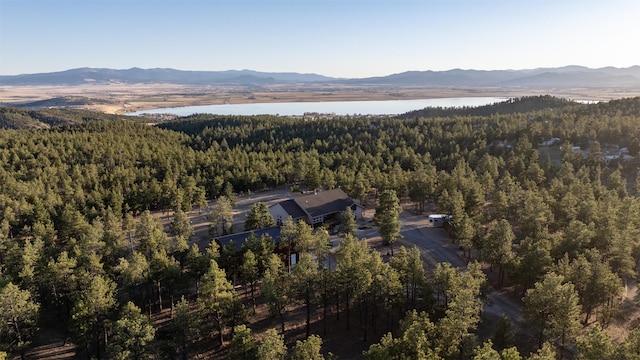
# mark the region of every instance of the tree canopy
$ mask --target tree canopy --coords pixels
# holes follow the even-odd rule
[[[609,352],[607,337],[598,332],[615,320],[625,282],[636,277],[640,251],[640,175],[640,97],[592,104],[579,104],[546,96],[523,97],[483,108],[430,109],[397,117],[352,116],[310,121],[268,115],[248,117],[199,114],[150,126],[142,120],[76,110],[50,109],[38,111],[0,108],[0,281],[2,317],[17,312],[21,316],[2,321],[0,350],[14,354],[22,349],[47,319],[55,318],[87,355],[104,356],[109,351],[145,353],[144,349],[118,340],[126,328],[140,328],[140,343],[167,343],[166,338],[151,339],[143,315],[168,312],[175,341],[167,356],[189,357],[195,342],[214,337],[217,346],[233,342],[233,328],[242,330],[234,344],[254,336],[244,306],[268,306],[285,337],[289,312],[304,306],[312,315],[322,310],[324,320],[333,315],[347,326],[358,323],[363,339],[397,329],[397,319],[408,317],[400,331],[394,331],[368,352],[372,357],[404,343],[423,344],[422,354],[444,357],[495,356],[475,335],[483,293],[476,260],[500,269],[498,287],[508,286],[525,299],[523,309],[542,340],[564,345],[575,344],[587,357]],[[469,262],[466,270],[442,264],[424,264],[420,251],[400,249],[392,260],[362,245],[349,213],[342,223],[340,249],[330,249],[329,233],[298,224],[285,224],[281,245],[268,238],[252,238],[241,246],[200,248],[189,241],[193,231],[189,219],[206,216],[213,237],[233,232],[234,203],[247,193],[293,184],[304,188],[339,187],[366,206],[376,206],[376,228],[388,244],[397,244],[401,236],[401,211],[449,213],[452,217],[447,229]],[[246,229],[257,229],[273,225],[265,203],[257,202],[247,217]],[[633,354],[637,332],[615,344]],[[283,253],[305,253],[297,270]],[[544,345],[532,358],[545,358],[551,347]],[[602,329],[585,332],[582,326],[597,321]],[[278,339],[271,334],[275,354],[281,354]],[[265,339],[258,338],[257,354]]]

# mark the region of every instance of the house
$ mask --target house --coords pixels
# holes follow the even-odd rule
[[[275,220],[277,225],[282,225],[285,220],[289,217],[291,217],[294,223],[301,221],[307,222],[308,214],[298,205],[294,199],[288,199],[275,204],[269,207],[269,211]]]
[[[538,145],[540,146],[550,146],[560,142],[562,140],[559,138],[555,137],[551,138],[552,139],[541,141],[543,142]]]
[[[281,231],[280,227],[272,227],[270,228],[260,229],[222,236],[214,239],[220,247],[228,246],[232,243],[238,252],[241,250],[243,245],[253,233],[259,240],[262,236],[267,235],[271,238],[276,246],[274,253],[279,255],[284,261],[288,261],[288,264],[293,265],[297,264],[298,254],[290,249],[280,246],[281,242]],[[240,253],[238,253],[237,257],[241,257]]]
[[[280,227],[272,227],[270,228],[261,229],[232,234],[223,236],[215,238],[215,240],[221,247],[226,246],[232,243],[234,244],[237,250],[240,250],[242,246],[252,233],[259,239],[264,235],[269,235],[273,240],[276,245],[281,242],[280,233]]]
[[[319,191],[299,196],[270,205],[269,210],[278,225],[283,224],[290,216],[294,222],[303,221],[312,226],[318,226],[324,224],[334,224],[340,222],[340,216],[347,208],[351,208],[351,210],[357,218],[362,217],[362,207],[347,195],[343,190],[338,188],[330,190]]]
[[[512,147],[512,145],[507,143],[507,141],[505,140],[492,140],[488,145],[487,147],[490,148],[504,148],[510,150]]]
[[[629,155],[625,153],[620,152],[619,154],[613,155],[605,155],[604,158],[605,164],[608,166],[612,164],[612,162],[614,163],[618,162],[616,163],[627,161],[634,159],[634,157]]]

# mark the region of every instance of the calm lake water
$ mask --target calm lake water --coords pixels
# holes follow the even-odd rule
[[[306,113],[318,113],[342,115],[391,115],[400,114],[429,107],[451,107],[480,106],[505,101],[507,98],[493,97],[458,97],[454,98],[421,99],[411,100],[360,101],[309,102],[263,103],[210,105],[164,108],[134,112],[127,115],[156,114],[173,114],[181,116],[186,116],[198,113],[202,113],[226,115],[259,115],[263,114],[278,115],[302,115]]]

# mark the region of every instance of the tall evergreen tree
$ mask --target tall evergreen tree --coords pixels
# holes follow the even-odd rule
[[[580,327],[579,317],[580,313],[580,309],[577,294],[572,283],[563,283],[563,277],[553,273],[549,273],[540,282],[536,283],[533,289],[529,289],[523,299],[525,305],[524,310],[525,316],[528,322],[536,327],[539,333],[539,345],[541,348],[545,337],[553,340],[557,340],[561,346],[563,352],[566,342],[572,338]]]
[[[394,252],[393,245],[396,241],[402,237],[400,233],[401,223],[398,218],[402,210],[400,206],[399,200],[394,190],[386,190],[381,194],[379,203],[376,209],[374,220],[379,227],[380,233],[385,244],[390,246],[392,257]]]
[[[172,235],[186,240],[190,240],[189,239],[193,233],[193,228],[187,215],[181,210],[177,210],[174,214],[173,220],[170,225],[169,230]]]
[[[154,252],[163,251],[169,251],[169,240],[166,233],[163,230],[163,226],[157,219],[153,217],[149,211],[145,211],[141,216],[139,221],[135,228],[135,237],[138,243],[137,250],[144,254],[149,261],[154,253]]]
[[[245,231],[255,230],[267,228],[275,226],[275,222],[272,215],[270,213],[266,203],[262,202],[255,202],[252,206],[248,213],[247,212],[244,228]]]
[[[183,296],[179,302],[175,305],[175,315],[170,325],[172,349],[176,350],[171,352],[172,358],[177,354],[180,359],[185,360],[189,358],[189,353],[192,349],[191,346],[197,334],[200,327],[200,319],[196,314],[191,312],[188,300]]]
[[[503,219],[495,223],[492,224],[487,233],[483,246],[483,255],[486,260],[490,262],[492,266],[497,263],[500,267],[499,279],[501,284],[504,278],[504,268],[513,261],[514,256],[512,248],[515,237],[510,224],[507,220]]]
[[[251,329],[246,326],[245,324],[234,326],[233,336],[229,345],[230,350],[229,355],[229,359],[234,360],[242,360],[257,359],[257,344],[251,333]]]
[[[233,203],[228,196],[220,196],[215,203],[211,215],[210,234],[214,236],[226,235],[233,232]]]
[[[19,351],[22,359],[24,359],[24,351],[31,341],[37,330],[37,322],[39,314],[40,305],[32,299],[30,292],[26,290],[22,290],[16,285],[10,282],[0,289],[0,346],[7,345],[2,343],[6,341],[8,345],[8,352]]]
[[[121,311],[120,318],[115,322],[113,330],[113,335],[109,345],[109,353],[116,359],[147,359],[151,350],[150,346],[155,336],[155,329],[152,325],[150,319],[145,315],[141,314],[140,309],[131,302],[128,302]]]
[[[261,343],[257,346],[257,360],[284,360],[287,353],[287,349],[284,341],[284,337],[278,333],[275,329],[267,329]]]
[[[616,346],[608,333],[602,329],[598,323],[595,323],[587,332],[576,339],[576,348],[579,352],[578,359],[585,360],[591,360],[610,359],[614,358]]]
[[[198,302],[203,315],[205,319],[210,319],[214,321],[218,335],[220,345],[224,345],[224,337],[223,337],[226,321],[232,310],[236,299],[236,295],[233,287],[226,277],[225,271],[219,268],[217,263],[212,259],[210,265],[208,272],[204,274],[201,283],[201,290]]]
[[[302,341],[298,340],[292,352],[291,356],[291,360],[323,360],[325,359],[324,355],[320,352],[323,341],[319,336],[315,335],[311,335]]]
[[[115,292],[116,288],[116,284],[112,281],[104,276],[96,275],[89,284],[89,287],[81,292],[72,310],[72,320],[73,330],[77,338],[81,340],[86,348],[87,352],[93,350],[98,360],[102,353],[102,347],[104,340],[105,322],[109,315],[116,305]]]
[[[312,306],[315,301],[316,293],[316,282],[319,274],[318,271],[318,264],[314,261],[309,253],[302,253],[298,262],[294,267],[292,271],[292,288],[296,294],[295,295],[305,304],[306,312],[306,337],[310,336],[311,318]]]
[[[244,281],[244,284],[249,286],[252,305],[254,312],[256,307],[255,294],[255,290],[257,283],[259,279],[259,273],[258,262],[254,253],[249,248],[242,256],[242,261],[240,270],[241,276]]]
[[[285,324],[284,315],[289,304],[290,281],[290,273],[285,270],[282,260],[275,254],[270,254],[272,255],[268,258],[262,284],[262,293],[269,307],[271,316],[279,318],[281,327],[281,333],[285,333]]]
[[[339,233],[342,235],[350,234],[355,237],[357,234],[357,226],[354,214],[349,206],[341,215],[340,220],[341,220],[339,229]]]

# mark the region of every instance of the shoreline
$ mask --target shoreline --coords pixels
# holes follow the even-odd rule
[[[259,87],[243,86],[195,86],[168,84],[90,84],[74,86],[0,86],[0,106],[61,107],[71,107],[113,114],[121,114],[163,108],[209,105],[294,102],[364,101],[405,100],[468,97],[514,97],[544,95],[550,95],[574,100],[601,101],[630,97],[640,96],[640,89],[593,89],[589,88],[543,89],[524,88],[420,87],[351,86],[325,84],[321,85],[279,85]]]

